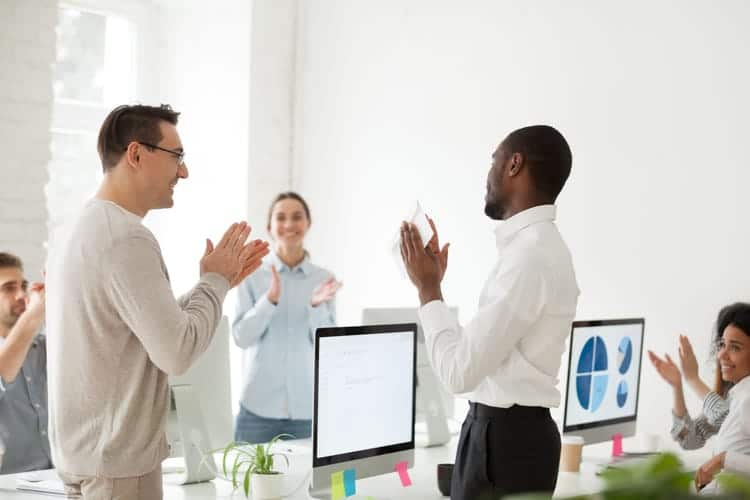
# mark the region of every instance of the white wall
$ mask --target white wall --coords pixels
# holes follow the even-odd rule
[[[146,219],[146,224],[153,229],[162,247],[175,291],[179,293],[187,291],[198,279],[198,264],[205,248],[205,238],[209,237],[216,243],[230,223],[245,219],[248,126],[249,44],[250,11],[245,2],[238,0],[223,0],[206,7],[197,1],[166,3],[162,11],[162,37],[153,62],[159,66],[160,86],[155,103],[168,103],[180,113],[178,128],[185,149],[189,178],[179,182],[175,192],[175,206],[171,209],[151,212]]]
[[[243,0],[220,0],[209,5],[196,0],[184,1],[163,0],[162,4],[160,42],[154,57],[160,73],[157,103],[169,103],[180,113],[178,128],[185,149],[189,178],[179,182],[175,192],[175,206],[168,210],[153,211],[144,220],[159,240],[175,294],[182,294],[195,284],[199,276],[199,262],[205,248],[205,238],[211,238],[216,244],[230,223],[247,219],[248,190],[249,78],[251,22],[251,4]],[[232,402],[238,401],[241,379],[239,349],[230,344]],[[223,309],[230,316],[234,308],[234,295],[230,294]]]
[[[57,21],[57,2],[51,0],[28,2],[1,0],[0,5],[0,18],[2,22],[0,33],[0,135],[0,149],[3,158],[0,167],[0,250],[16,254],[24,261],[27,277],[40,280],[46,254],[44,244],[47,239],[47,203],[44,190],[48,177],[47,164],[50,158],[50,125],[53,99],[52,90],[52,64],[55,59],[55,28]]]
[[[315,260],[335,271],[345,284],[339,298],[340,323],[357,323],[362,306],[418,304],[415,291],[396,272],[386,248],[410,199],[420,199],[451,246],[451,260],[444,290],[447,301],[460,306],[464,321],[473,314],[481,286],[495,255],[492,225],[483,215],[484,184],[494,148],[513,129],[533,123],[553,123],[567,136],[574,153],[573,174],[559,201],[559,225],[573,253],[581,289],[578,318],[646,316],[646,348],[674,352],[677,332],[685,332],[695,340],[699,357],[706,358],[711,324],[721,304],[748,298],[746,250],[750,245],[745,194],[750,178],[746,165],[747,119],[750,114],[750,70],[745,62],[750,41],[750,4],[741,0],[717,3],[705,1],[615,2],[490,1],[380,0],[374,1],[320,0],[306,3],[300,15],[298,54],[294,186],[310,200],[314,223],[308,240]],[[669,391],[645,365],[640,409],[642,429],[667,432]]]

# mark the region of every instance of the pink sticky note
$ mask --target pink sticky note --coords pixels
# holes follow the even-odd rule
[[[622,442],[623,436],[619,433],[612,435],[612,457],[619,457],[623,455],[623,449]]]
[[[395,469],[398,473],[403,487],[411,486],[412,483],[408,473],[407,467],[409,462],[403,461],[396,464]]]

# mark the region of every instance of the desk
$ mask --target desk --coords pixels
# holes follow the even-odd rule
[[[439,500],[443,499],[436,486],[436,464],[454,461],[457,438],[455,437],[448,445],[430,448],[416,448],[415,453],[415,467],[409,471],[413,485],[406,488],[402,487],[396,473],[357,480],[357,496],[372,496],[380,500],[390,499]],[[583,462],[580,473],[560,473],[554,497],[566,497],[581,494],[590,494],[600,491],[603,485],[596,473],[600,464],[605,463],[611,450],[609,443],[585,446]],[[241,490],[233,491],[230,483],[218,478],[210,482],[184,486],[170,484],[170,474],[165,476],[164,495],[165,500],[243,499],[244,495]],[[291,470],[287,477],[286,491],[290,491],[295,485],[301,485],[304,480],[309,481],[308,473],[311,456],[307,453],[297,453],[290,455]],[[0,476],[0,496],[4,500],[50,500],[50,496],[15,491],[15,480],[19,475]],[[663,439],[664,451],[678,452],[688,468],[696,468],[710,458],[710,450],[683,451],[670,441]],[[310,498],[306,487],[299,487],[295,494],[287,498],[295,500],[305,500]],[[625,451],[637,449],[637,439],[625,439],[624,444]]]

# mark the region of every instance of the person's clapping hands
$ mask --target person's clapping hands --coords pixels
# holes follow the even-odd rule
[[[215,247],[210,239],[206,239],[206,246],[204,254],[200,262],[200,275],[211,272],[217,273],[225,277],[230,282],[230,287],[234,287],[241,282],[261,265],[263,257],[269,253],[268,243],[261,240],[254,240],[246,242],[252,228],[245,222],[231,224],[219,242]]]

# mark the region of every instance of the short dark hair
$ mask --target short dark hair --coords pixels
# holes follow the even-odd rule
[[[554,201],[561,191],[571,172],[572,154],[569,145],[561,133],[552,126],[544,125],[535,125],[518,129],[509,134],[503,143],[508,154],[519,153],[523,155],[525,163],[528,167],[537,190]]]
[[[163,138],[160,129],[160,122],[165,121],[173,125],[177,124],[179,112],[174,112],[169,104],[163,104],[157,107],[141,105],[121,105],[112,110],[106,118],[101,126],[98,138],[97,148],[104,172],[114,167],[120,160],[130,143],[136,141],[158,144]]]
[[[0,268],[15,268],[19,269],[23,272],[23,265],[22,260],[18,257],[12,254],[5,252],[0,252]]]
[[[286,191],[278,194],[274,199],[270,205],[268,213],[267,223],[267,227],[270,227],[271,220],[274,207],[277,203],[286,199],[292,199],[300,202],[303,207],[309,223],[311,223],[311,217],[309,207],[307,203],[303,197],[297,193],[292,191]]]
[[[714,356],[718,351],[718,342],[723,336],[724,330],[731,325],[743,331],[746,335],[750,336],[750,304],[746,303],[738,302],[723,307],[718,314],[715,327],[714,339],[715,341],[713,350]],[[717,365],[716,378],[714,390],[719,394],[725,396],[732,384],[722,380],[720,368],[717,360]]]

